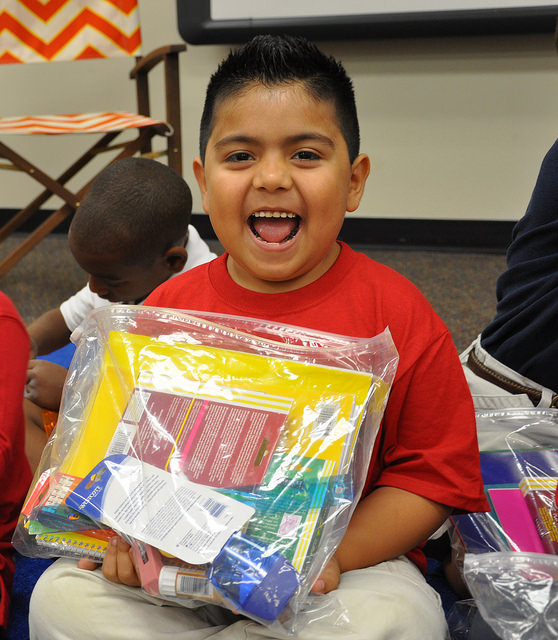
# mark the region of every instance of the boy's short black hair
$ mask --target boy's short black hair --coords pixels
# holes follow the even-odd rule
[[[94,180],[81,202],[72,221],[70,229],[72,244],[89,253],[97,254],[117,252],[121,253],[123,261],[133,265],[148,262],[186,238],[192,207],[192,195],[187,183],[174,171],[164,164],[150,159],[134,157],[117,160],[104,169]]]
[[[207,89],[205,103],[201,121],[199,145],[202,161],[204,161],[207,144],[213,125],[213,120],[216,108],[221,101],[240,92],[248,85],[257,83],[270,87],[275,85],[301,82],[315,99],[333,102],[335,108],[339,126],[348,148],[351,164],[358,155],[360,142],[359,127],[352,82],[341,63],[320,51],[315,45],[302,37],[261,35],[253,38],[239,50],[233,51],[223,60],[211,78]]]

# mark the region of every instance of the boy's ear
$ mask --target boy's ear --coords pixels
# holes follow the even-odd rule
[[[202,205],[205,212],[209,214],[208,205],[207,186],[206,182],[205,169],[201,157],[198,156],[194,159],[193,164],[193,168],[194,174],[198,183],[200,191],[202,198]]]
[[[169,269],[170,273],[179,273],[184,267],[187,261],[188,255],[185,247],[179,246],[174,246],[166,251],[164,258],[165,262]]]
[[[351,176],[349,190],[347,198],[347,207],[346,209],[349,213],[355,211],[358,207],[363,194],[366,181],[370,172],[370,158],[365,154],[359,154],[352,164],[351,171]]]

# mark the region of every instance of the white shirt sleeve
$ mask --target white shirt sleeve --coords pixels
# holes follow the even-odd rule
[[[96,294],[92,292],[88,284],[82,289],[62,303],[60,306],[60,311],[69,330],[72,332],[76,329],[92,310],[101,307],[111,304],[110,301],[101,298]]]
[[[208,245],[201,238],[197,230],[193,225],[188,225],[189,235],[188,241],[185,247],[188,255],[187,261],[184,268],[181,273],[212,260],[217,257],[216,254],[212,253]]]

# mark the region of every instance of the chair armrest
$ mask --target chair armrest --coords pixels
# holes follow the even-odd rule
[[[146,74],[154,67],[162,61],[169,55],[179,53],[186,50],[187,48],[185,44],[178,44],[176,45],[167,45],[154,50],[144,56],[140,57],[137,63],[131,71],[129,77],[134,80],[139,74]]]

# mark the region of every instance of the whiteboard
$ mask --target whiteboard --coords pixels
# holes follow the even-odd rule
[[[342,0],[282,0],[278,3],[261,0],[177,0],[178,29],[184,40],[193,44],[221,44],[245,41],[257,33],[288,33],[305,36],[314,40],[335,39],[359,39],[389,37],[413,37],[420,36],[553,32],[558,14],[558,0]]]
[[[281,0],[281,2],[262,2],[262,0],[211,0],[209,4],[211,20],[283,19],[297,17],[334,17],[344,15],[380,14],[469,10],[523,8],[530,5],[523,0],[349,0],[322,0],[318,3],[314,0]],[[556,7],[556,0],[540,0],[531,4],[538,7]]]

